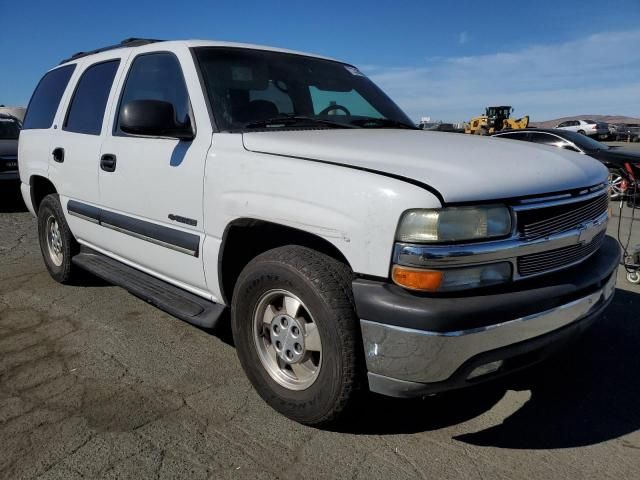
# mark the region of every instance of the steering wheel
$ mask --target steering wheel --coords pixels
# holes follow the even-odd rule
[[[326,115],[330,112],[335,110],[339,110],[344,112],[347,116],[351,116],[351,112],[345,107],[341,105],[337,104],[333,104],[328,106],[318,113],[318,115]]]

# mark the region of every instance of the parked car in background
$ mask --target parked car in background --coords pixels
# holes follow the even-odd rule
[[[518,131],[500,132],[494,135],[495,137],[532,142],[574,151],[594,158],[603,163],[609,170],[610,199],[622,199],[627,196],[633,183],[640,179],[640,154],[627,151],[618,147],[611,147],[579,133],[558,129],[528,129]]]
[[[17,155],[18,151],[18,143],[21,127],[21,122],[15,117],[11,115],[0,113],[0,181],[18,183],[19,179]]]
[[[579,133],[583,135],[592,136],[596,136],[605,139],[609,134],[609,128],[607,123],[599,122],[587,119],[585,120],[572,120],[559,123],[556,128]]]
[[[613,136],[616,141],[621,141],[640,142],[640,124],[621,124],[617,125],[615,131],[613,132]]]

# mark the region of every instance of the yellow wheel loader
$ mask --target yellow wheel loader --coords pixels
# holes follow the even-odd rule
[[[509,118],[514,109],[510,106],[492,106],[486,108],[484,115],[472,118],[470,122],[465,125],[465,133],[479,135],[490,135],[501,130],[522,129],[528,127],[529,123],[529,116],[525,116],[519,119],[515,119]]]

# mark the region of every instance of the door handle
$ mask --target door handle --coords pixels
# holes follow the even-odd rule
[[[112,154],[103,154],[100,161],[100,166],[103,171],[108,172],[114,172],[116,168],[116,156]]]
[[[63,163],[64,161],[64,155],[65,153],[63,148],[59,147],[56,147],[52,152],[53,160],[58,163]]]

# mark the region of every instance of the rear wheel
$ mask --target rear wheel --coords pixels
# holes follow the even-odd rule
[[[61,283],[70,283],[76,275],[78,270],[72,263],[70,258],[78,252],[79,247],[69,228],[63,213],[57,194],[50,194],[43,199],[38,209],[38,232],[40,248],[46,267],[53,279]]]
[[[276,248],[258,256],[242,271],[235,287],[232,305],[232,327],[234,340],[242,366],[256,390],[271,407],[295,421],[312,425],[326,424],[339,418],[353,402],[362,383],[363,374],[359,324],[353,304],[351,289],[351,272],[348,267],[332,258],[310,249],[297,246]]]
[[[637,271],[633,271],[635,272],[628,272],[627,275],[627,280],[631,283],[636,284],[640,283],[640,273]]]
[[[586,132],[583,130],[579,130],[578,133],[582,135],[586,135]]]

